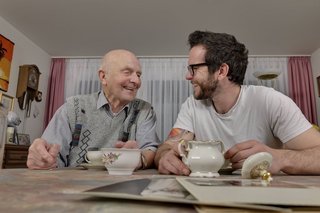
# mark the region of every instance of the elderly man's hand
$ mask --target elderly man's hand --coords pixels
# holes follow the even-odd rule
[[[138,149],[139,147],[138,148],[138,144],[137,142],[133,140],[130,140],[126,142],[118,141],[116,142],[115,147],[118,148],[134,149]]]
[[[57,166],[57,159],[60,149],[60,145],[56,144],[51,144],[47,143],[44,139],[38,138],[32,144],[29,149],[27,164],[28,168],[33,169],[49,169],[56,168]]]

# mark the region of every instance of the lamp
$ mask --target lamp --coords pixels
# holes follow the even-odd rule
[[[263,81],[267,81],[270,80],[271,82],[271,87],[274,88],[274,80],[282,73],[275,71],[257,71],[259,72],[254,72],[253,74],[256,78],[260,80],[260,81],[263,86]]]
[[[11,111],[9,111],[7,117],[7,127],[8,125],[7,132],[10,127],[13,128],[12,142],[16,144],[20,144],[19,143],[17,132],[17,127],[21,122],[20,118],[15,112]]]

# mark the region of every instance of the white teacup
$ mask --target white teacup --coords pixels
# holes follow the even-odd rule
[[[139,164],[141,157],[141,150],[139,149],[135,149],[115,148],[102,148],[101,150],[103,154],[103,157],[102,157],[104,164],[107,169],[109,174],[112,175],[131,175],[135,169]]]
[[[98,150],[93,150],[95,151],[88,151],[86,155],[85,156],[85,160],[89,163],[95,165],[102,165],[103,167],[104,163],[102,162],[102,158],[103,154],[102,151]]]
[[[188,166],[191,171],[190,176],[201,177],[218,177],[219,173],[218,172],[225,163],[225,159],[223,155],[224,149],[223,143],[220,141],[211,140],[209,141],[184,141],[184,140],[179,143],[178,149],[183,162]]]

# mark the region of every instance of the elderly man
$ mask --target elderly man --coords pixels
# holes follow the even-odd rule
[[[217,139],[222,140],[226,149],[225,158],[230,160],[234,169],[240,169],[245,159],[258,152],[269,152],[274,158],[269,172],[276,173],[280,171],[290,174],[320,174],[320,166],[318,162],[318,157],[320,153],[320,133],[314,129],[291,99],[271,88],[250,85],[248,86],[242,85],[248,62],[248,51],[245,46],[237,41],[234,36],[221,33],[196,31],[189,35],[190,50],[188,63],[189,63],[186,79],[190,81],[193,86],[194,94],[188,98],[181,108],[179,115],[167,141],[159,147],[155,160],[159,173],[188,175],[190,171],[187,166],[183,164],[177,152],[178,141],[182,139],[188,140],[192,139],[203,140]]]
[[[139,62],[134,54],[126,50],[112,50],[104,56],[100,70],[98,72],[102,87],[102,91],[93,94],[76,96],[68,98],[66,103],[59,108],[50,122],[43,134],[41,138],[35,139],[30,147],[27,162],[27,166],[32,169],[49,169],[57,167],[74,167],[84,162],[84,157],[88,149],[95,148],[111,147],[124,148],[138,148],[142,149],[141,162],[137,169],[149,167],[152,164],[159,141],[156,132],[156,116],[151,105],[144,101],[136,98],[137,92],[141,85],[141,67]]]

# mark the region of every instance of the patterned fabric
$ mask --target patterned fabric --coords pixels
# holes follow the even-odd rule
[[[137,99],[126,105],[122,110],[115,114],[111,111],[108,101],[104,95],[103,91],[100,92],[89,95],[70,97],[65,104],[58,109],[45,130],[41,137],[49,143],[61,145],[58,161],[58,167],[73,167],[78,165],[84,161],[83,157],[89,148],[96,149],[107,147],[113,147],[118,140],[126,139],[124,134],[128,140],[136,140],[140,149],[147,149],[155,152],[160,142],[157,136],[156,129],[156,115],[151,105],[143,100]],[[130,122],[133,118],[136,111],[133,107],[134,103],[138,103],[138,110],[140,111],[136,117],[135,121],[131,126]]]
[[[132,124],[136,122],[140,109],[144,106],[146,102],[137,99],[130,104],[128,108],[123,110],[114,117],[109,115],[104,107],[97,109],[97,104],[98,94],[90,94],[92,95],[80,96],[76,96],[72,97],[67,100],[67,107],[68,117],[70,121],[70,126],[73,134],[72,141],[70,148],[70,152],[67,158],[67,166],[75,166],[84,162],[84,157],[86,154],[89,147],[114,147],[116,141],[125,139],[136,140],[136,125]]]

